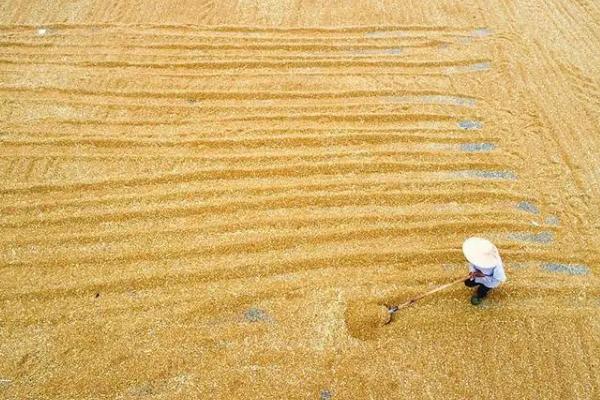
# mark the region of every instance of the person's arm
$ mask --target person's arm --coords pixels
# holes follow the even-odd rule
[[[469,274],[469,278],[472,282],[475,279],[476,275],[475,275],[477,271],[473,264],[469,263],[468,262]]]
[[[500,267],[495,267],[492,272],[492,275],[489,276],[487,275],[483,277],[479,277],[475,279],[475,282],[482,284],[489,288],[494,288],[500,285],[500,283],[506,279],[504,275],[504,270]]]

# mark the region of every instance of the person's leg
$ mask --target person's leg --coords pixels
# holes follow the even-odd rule
[[[482,284],[477,284],[476,282],[477,288],[471,298],[471,304],[475,305],[479,305],[486,296],[491,289],[487,287]],[[467,285],[466,281],[465,284]]]
[[[480,284],[479,287],[477,289],[477,296],[480,298],[485,298],[488,294],[488,292],[492,289]]]
[[[468,278],[464,281],[465,286],[470,287],[474,287],[478,285],[476,282]]]

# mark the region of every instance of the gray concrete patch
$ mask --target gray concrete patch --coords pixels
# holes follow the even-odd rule
[[[402,53],[402,48],[393,48],[395,49],[391,49],[383,50],[385,54],[392,55],[398,55]]]
[[[374,49],[358,51],[352,53],[353,56],[367,56],[388,55],[398,55],[402,54],[403,50],[402,48],[392,48],[390,49]]]
[[[508,238],[515,241],[519,241],[533,243],[543,244],[547,244],[553,241],[554,237],[553,233],[549,232],[544,232],[533,234],[534,233],[518,232],[508,234]]]
[[[403,37],[408,36],[408,33],[404,31],[372,31],[374,32],[369,32],[365,33],[365,37],[374,38],[396,37]]]
[[[491,35],[491,30],[487,28],[481,28],[474,30],[471,32],[471,36],[481,38],[481,37],[485,37]]]
[[[539,214],[541,212],[540,211],[537,206],[530,202],[526,201],[522,201],[517,204],[517,208],[518,208],[529,213],[535,214]]]
[[[491,69],[491,62],[483,62],[481,63],[477,63],[468,65],[460,66],[454,66],[448,67],[444,69],[445,73],[449,74],[458,73],[463,73],[476,72],[485,71]]]
[[[589,273],[589,269],[586,265],[580,264],[573,264],[551,263],[542,263],[542,268],[547,271],[555,273],[562,273],[570,275],[586,275]]]
[[[461,171],[457,172],[457,175],[463,177],[472,178],[495,179],[500,179],[513,180],[517,179],[516,175],[510,171],[493,171],[471,170],[467,170],[465,171]]]
[[[267,321],[270,319],[267,313],[263,310],[258,308],[252,307],[245,311],[244,316],[245,320],[249,322],[256,322]]]
[[[482,62],[484,63],[479,63],[473,64],[468,68],[470,72],[471,71],[483,71],[491,69],[491,63],[487,62]]]
[[[476,99],[456,96],[436,95],[426,95],[424,96],[386,96],[381,98],[391,103],[400,103],[423,104],[439,104],[472,107],[476,106]]]
[[[483,126],[482,122],[474,120],[463,120],[458,122],[458,126],[462,129],[469,130],[478,130],[482,128]]]
[[[328,390],[321,390],[319,399],[322,400],[332,400],[333,396],[331,392]]]
[[[460,147],[461,151],[468,152],[487,152],[492,151],[494,150],[496,146],[494,144],[490,143],[464,143],[466,144],[461,144]]]
[[[423,96],[423,100],[427,103],[442,104],[447,104],[452,105],[473,107],[476,106],[476,100],[472,98],[463,97],[457,96],[433,95]]]

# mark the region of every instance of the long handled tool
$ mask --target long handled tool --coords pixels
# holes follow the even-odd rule
[[[385,324],[390,323],[392,319],[392,315],[401,309],[411,306],[419,300],[435,293],[446,289],[454,285],[462,282],[470,276],[466,276],[455,280],[449,283],[442,285],[427,292],[421,294],[401,304],[393,306],[386,306],[389,314],[389,318]]]

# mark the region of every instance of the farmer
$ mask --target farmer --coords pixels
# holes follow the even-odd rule
[[[487,295],[491,289],[497,287],[506,280],[506,277],[503,266],[498,250],[494,244],[488,240],[476,237],[471,237],[464,241],[462,248],[465,257],[469,263],[469,277],[464,282],[467,287],[478,287],[471,298],[471,302],[474,306],[480,304]]]

